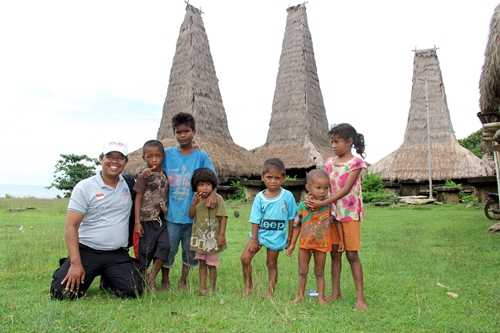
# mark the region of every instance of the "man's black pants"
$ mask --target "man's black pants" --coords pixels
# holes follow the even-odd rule
[[[78,292],[74,293],[65,290],[65,285],[61,284],[69,269],[70,265],[69,259],[64,259],[59,268],[54,272],[50,290],[52,297],[58,299],[73,299],[84,296],[96,276],[100,275],[102,280],[106,282],[106,288],[119,297],[136,297],[142,294],[144,287],[144,282],[140,274],[125,249],[119,249],[111,251],[106,251],[96,250],[79,243],[80,256],[85,273],[84,283],[80,285]]]

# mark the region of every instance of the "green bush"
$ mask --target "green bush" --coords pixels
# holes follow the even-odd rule
[[[363,201],[367,203],[372,202],[388,202],[392,203],[396,202],[397,198],[395,194],[389,191],[383,190],[382,191],[372,192],[363,192]]]
[[[381,176],[375,173],[366,173],[363,177],[362,185],[363,191],[368,192],[377,192],[384,191],[384,186],[383,181]]]
[[[443,186],[443,187],[453,189],[458,189],[462,188],[461,184],[458,184],[451,180],[446,180]]]
[[[234,193],[230,196],[230,199],[233,200],[246,200],[246,193],[245,188],[238,179],[230,183],[231,187],[235,189]]]
[[[462,191],[460,192],[459,193],[459,198],[462,203],[472,206],[479,206],[479,198],[475,195],[471,193],[467,193],[467,192]]]
[[[375,173],[368,173],[363,176],[362,188],[363,188],[362,196],[363,194],[363,201],[367,203],[372,202],[387,202],[392,203],[396,202],[396,195],[393,193],[384,189],[384,184],[381,176]]]

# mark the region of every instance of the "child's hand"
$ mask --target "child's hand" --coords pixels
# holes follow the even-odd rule
[[[341,244],[338,244],[337,252],[341,253],[345,251],[344,243],[342,242],[339,243]]]
[[[209,208],[216,208],[217,206],[217,198],[214,191],[211,191],[206,198],[206,207]]]
[[[151,168],[145,168],[141,173],[141,175],[145,177],[149,177],[152,173],[152,172]]]
[[[203,198],[203,193],[199,192],[196,192],[193,197],[193,201],[192,203],[193,205],[197,205]]]
[[[166,202],[162,200],[160,203],[160,209],[163,213],[165,216],[167,212],[167,207]]]
[[[287,248],[286,255],[290,257],[292,254],[294,250],[295,245],[294,247],[294,245],[291,245]]]
[[[304,200],[304,202],[308,208],[312,210],[316,210],[322,207],[327,206],[331,203],[327,200],[316,200],[309,196]]]
[[[260,246],[258,243],[258,241],[253,238],[251,240],[250,238],[249,244],[249,248],[250,252],[257,252]]]
[[[304,202],[308,208],[312,210],[316,210],[320,208],[320,201],[313,199],[309,196],[310,197],[306,197],[306,200],[305,198]]]
[[[134,226],[134,233],[140,234],[139,235],[139,237],[142,237],[144,233],[143,227],[140,222],[136,222]]]
[[[217,245],[219,249],[221,249],[225,247],[226,245],[226,239],[225,235],[218,235],[217,238]]]

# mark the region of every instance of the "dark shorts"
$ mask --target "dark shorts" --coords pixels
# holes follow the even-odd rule
[[[111,251],[106,251],[96,250],[81,244],[79,244],[80,257],[85,273],[84,283],[80,285],[78,292],[72,294],[65,290],[65,285],[61,283],[69,270],[70,264],[69,260],[66,258],[60,260],[60,267],[54,272],[50,290],[52,297],[58,299],[75,299],[84,296],[86,292],[92,283],[95,277],[101,276],[101,281],[106,281],[106,289],[112,292],[119,297],[136,297],[143,293],[143,280],[136,266],[128,254],[127,249],[119,249]]]
[[[145,272],[147,268],[153,259],[155,260],[160,259],[164,264],[168,259],[170,248],[170,242],[167,227],[167,223],[163,222],[161,224],[157,220],[153,221],[141,221],[144,231],[143,235],[139,240],[139,266],[141,271]]]

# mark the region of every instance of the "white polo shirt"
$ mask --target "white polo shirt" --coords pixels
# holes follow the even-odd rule
[[[116,189],[105,184],[99,171],[95,176],[90,177],[79,182],[75,187],[72,192],[68,206],[68,210],[74,211],[85,215],[79,227],[79,243],[97,250],[115,250],[119,248],[127,247],[128,243],[129,229],[129,221],[132,205],[132,201],[129,189],[124,178],[120,175]]]

